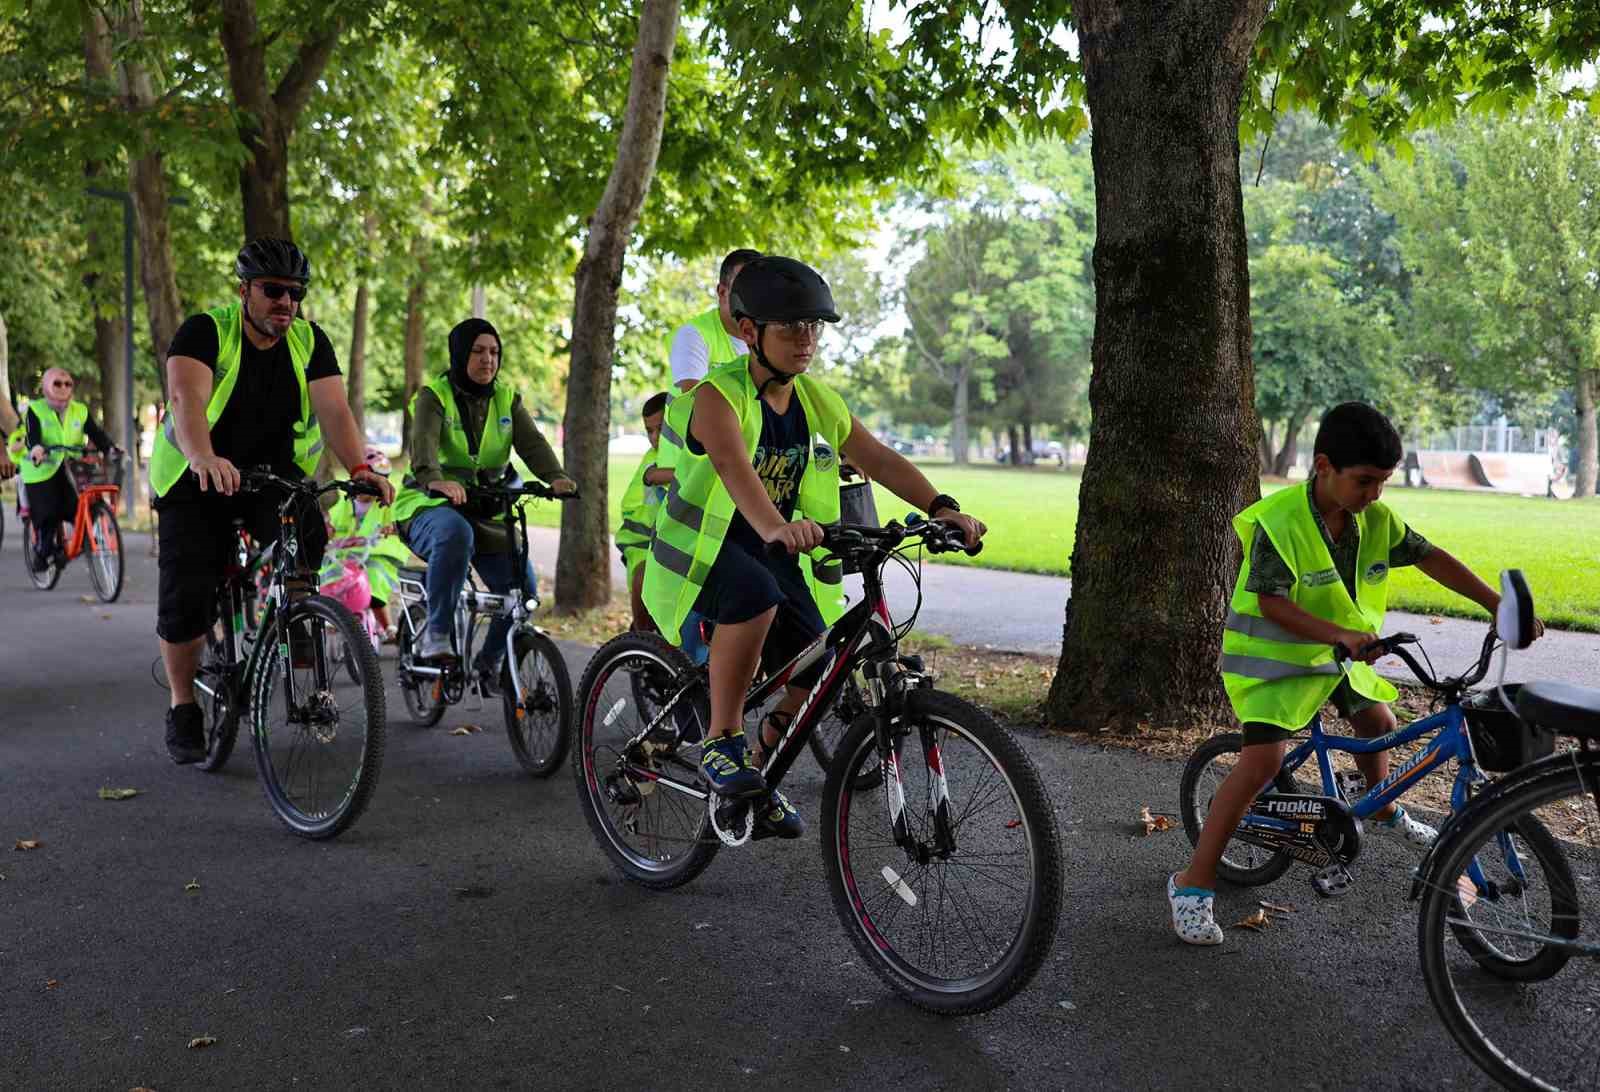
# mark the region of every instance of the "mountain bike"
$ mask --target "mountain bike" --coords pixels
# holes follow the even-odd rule
[[[241,519],[234,522],[241,535],[237,554],[218,589],[218,621],[207,635],[195,684],[205,724],[207,752],[198,768],[209,773],[220,769],[231,755],[240,722],[249,716],[258,775],[271,809],[294,834],[311,839],[330,839],[348,828],[365,810],[377,785],[385,746],[385,699],[377,657],[354,616],[337,601],[313,592],[317,574],[300,555],[299,512],[313,510],[318,497],[335,490],[348,495],[377,495],[376,488],[364,482],[339,480],[324,485],[282,478],[264,469],[241,471],[242,491],[274,490],[284,495],[279,507],[280,535],[270,549],[270,575],[264,599],[256,599],[256,573]],[[336,647],[350,650],[357,669],[351,682],[331,653]],[[255,627],[249,624],[248,610],[260,611]]]
[[[23,560],[31,582],[40,590],[53,590],[68,562],[87,551],[91,583],[99,600],[109,603],[119,598],[124,576],[122,540],[115,513],[125,462],[115,448],[108,458],[86,453],[85,445],[46,445],[46,451],[79,456],[66,462],[77,488],[78,496],[71,533],[59,554],[52,555],[44,565],[39,564],[37,547],[44,529],[33,526],[31,515],[22,515]]]
[[[1508,1088],[1535,1090],[1594,1089],[1600,1081],[1600,689],[1541,682],[1504,686],[1504,732],[1570,739],[1562,748],[1492,783],[1447,823],[1418,869],[1410,897],[1421,900],[1418,924],[1419,955],[1428,995],[1450,1034],[1480,1068]]]
[[[919,572],[902,550],[920,544],[935,553],[965,548],[959,530],[919,519],[881,528],[842,524],[825,528],[821,549],[860,569],[865,596],[809,647],[750,687],[743,709],[755,714],[795,676],[820,663],[820,676],[777,745],[767,752],[762,770],[768,787],[778,787],[849,678],[860,671],[866,708],[843,737],[827,773],[820,826],[825,871],[839,920],[861,956],[890,987],[923,1009],[952,1014],[984,1011],[1005,1002],[1033,978],[1054,941],[1061,901],[1061,855],[1054,808],[1037,770],[1012,735],[975,706],[936,689],[918,657],[898,653],[898,643],[916,619],[895,626],[885,604],[882,570],[892,559],[904,564],[920,587]],[[593,656],[584,674],[574,772],[584,813],[604,853],[627,880],[652,889],[678,888],[703,872],[721,848],[745,846],[755,833],[750,801],[726,799],[708,791],[699,776],[699,745],[709,718],[708,672],[655,634],[629,633],[611,640]],[[864,769],[883,769],[862,788]]]
[[[573,709],[571,682],[565,660],[550,634],[530,621],[539,604],[536,588],[526,586],[528,548],[523,498],[572,500],[579,494],[557,494],[540,483],[520,483],[503,486],[467,486],[467,498],[496,506],[512,533],[514,575],[512,589],[501,595],[464,584],[455,614],[452,638],[455,656],[444,664],[417,661],[414,650],[427,624],[426,569],[400,567],[398,583],[398,682],[411,719],[425,728],[436,724],[448,706],[462,702],[470,693],[481,706],[487,697],[483,680],[470,670],[480,625],[496,617],[511,619],[498,686],[509,742],[518,761],[531,776],[549,777],[565,758],[570,740]]]
[[[1326,735],[1319,715],[1305,732],[1306,739],[1288,752],[1274,781],[1257,798],[1229,842],[1217,869],[1219,877],[1242,886],[1260,886],[1280,878],[1297,860],[1316,869],[1311,881],[1319,894],[1330,897],[1346,894],[1354,885],[1347,866],[1359,855],[1364,839],[1362,821],[1402,796],[1451,759],[1459,763],[1451,794],[1451,812],[1462,809],[1489,772],[1509,771],[1548,753],[1553,740],[1546,735],[1507,732],[1496,703],[1470,692],[1485,677],[1498,638],[1491,626],[1475,664],[1461,676],[1438,678],[1406,650],[1419,639],[1404,632],[1381,638],[1366,650],[1398,656],[1443,708],[1379,738]],[[1180,814],[1191,844],[1197,842],[1216,789],[1232,769],[1243,742],[1237,732],[1213,736],[1189,757],[1180,783]],[[1336,752],[1363,754],[1383,752],[1432,736],[1429,742],[1370,789],[1358,771],[1334,771],[1330,756]],[[1550,843],[1549,833],[1531,829],[1528,837]],[[1336,663],[1347,661],[1348,655],[1342,647],[1335,650]],[[1314,758],[1316,762],[1308,776],[1296,776]]]

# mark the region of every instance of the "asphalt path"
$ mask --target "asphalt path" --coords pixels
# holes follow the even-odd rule
[[[922,570],[922,598],[917,628],[972,646],[1059,656],[1065,609],[1072,583],[1066,578],[953,565],[925,564]],[[1507,681],[1562,681],[1584,686],[1600,686],[1600,634],[1552,630],[1527,650],[1509,654]],[[1460,674],[1477,662],[1488,622],[1394,611],[1386,616],[1385,633],[1410,632],[1418,635],[1436,670],[1447,674]],[[917,589],[903,570],[890,566],[885,584],[897,618],[907,617],[917,603]],[[553,575],[560,535],[553,529],[533,528],[529,535],[538,571]],[[1379,671],[1397,679],[1411,679],[1409,669],[1395,656],[1378,663]],[[620,562],[613,557],[613,579],[620,587],[624,580]],[[859,586],[858,576],[845,580],[852,595]]]
[[[1055,799],[1066,857],[1063,921],[1051,955],[1032,985],[998,1012],[956,1020],[927,1015],[897,1000],[863,965],[841,929],[826,887],[814,828],[804,841],[725,850],[702,877],[672,893],[647,892],[621,881],[598,850],[578,810],[569,769],[541,782],[520,773],[495,711],[452,710],[435,730],[411,728],[391,684],[388,752],[371,809],[335,842],[305,843],[280,827],[259,790],[246,737],[220,775],[172,765],[162,747],[165,694],[152,682],[154,569],[145,540],[130,536],[128,590],[115,606],[93,603],[86,571],[75,563],[53,593],[31,591],[14,548],[0,554],[0,1088],[25,1089],[686,1087],[733,1088],[1479,1088],[1484,1084],[1439,1026],[1420,986],[1404,848],[1373,844],[1358,864],[1359,887],[1342,901],[1319,902],[1298,872],[1259,892],[1224,891],[1218,917],[1240,921],[1263,896],[1297,908],[1286,923],[1263,935],[1233,928],[1223,949],[1187,949],[1171,935],[1162,888],[1187,855],[1182,833],[1140,836],[1139,808],[1175,812],[1179,764],[1018,730]],[[814,822],[822,777],[805,759],[785,787]],[[138,788],[133,800],[101,801],[100,787]],[[575,679],[587,650],[567,648]],[[487,730],[453,737],[448,729],[471,722]],[[10,848],[20,838],[42,843],[29,853]]]

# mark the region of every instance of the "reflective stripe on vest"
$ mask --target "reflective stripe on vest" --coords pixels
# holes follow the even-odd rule
[[[315,473],[323,448],[320,426],[311,404],[306,369],[314,348],[314,334],[308,321],[296,317],[284,336],[300,393],[300,415],[293,428],[293,462],[308,477]],[[208,429],[214,427],[229,401],[238,380],[243,343],[241,303],[237,303],[205,312],[216,324],[218,336],[218,353],[214,371],[213,388],[206,410]],[[189,461],[177,443],[175,416],[170,401],[155,439],[150,464],[150,479],[154,494],[162,497],[188,469]]]
[[[631,572],[638,564],[644,561],[648,548],[654,536],[654,526],[663,488],[646,485],[644,478],[647,472],[655,467],[656,450],[652,449],[643,456],[624,494],[621,505],[622,521],[615,536],[615,542],[622,555],[625,567]]]
[[[23,412],[25,417],[31,414],[40,424],[40,444],[47,448],[58,445],[83,446],[88,413],[87,405],[77,400],[70,400],[61,418],[43,398],[29,403]],[[45,459],[37,466],[27,456],[21,460],[19,468],[23,483],[32,485],[49,480],[60,470],[68,453],[47,450]],[[26,423],[20,427],[26,444]]]
[[[1261,722],[1296,731],[1308,724],[1346,676],[1355,692],[1377,701],[1393,701],[1398,693],[1367,664],[1349,663],[1343,671],[1334,661],[1331,645],[1299,636],[1261,615],[1259,596],[1245,589],[1256,526],[1260,526],[1296,578],[1287,598],[1313,616],[1348,630],[1380,633],[1386,609],[1389,553],[1404,537],[1404,524],[1386,506],[1376,502],[1354,517],[1359,541],[1354,600],[1335,569],[1329,548],[1311,510],[1307,488],[1293,485],[1261,500],[1236,517],[1233,524],[1245,552],[1224,629],[1220,671],[1236,715],[1241,722]]]
[[[646,606],[663,634],[674,643],[681,643],[681,627],[698,596],[722,546],[736,507],[707,455],[695,455],[684,446],[664,503],[658,512],[644,580],[643,595]],[[794,397],[799,398],[810,430],[810,454],[800,484],[793,518],[833,524],[839,517],[839,449],[849,437],[851,416],[840,396],[808,374],[794,380]],[[752,462],[762,429],[762,410],[746,361],[741,359],[712,371],[699,386],[675,402],[690,402],[705,385],[716,387],[736,413],[747,452]],[[842,571],[838,563],[814,564],[809,555],[801,555],[800,568],[825,623],[832,624],[843,612]],[[679,435],[687,435],[687,412]]]
[[[495,383],[475,455],[467,442],[466,421],[447,373],[436,376],[424,385],[438,401],[445,419],[439,440],[438,455],[444,478],[463,484],[477,484],[479,471],[502,471],[510,462],[514,436],[513,408],[516,394],[508,384]],[[421,489],[408,473],[391,509],[393,517],[398,522],[408,521],[421,509],[446,504],[446,497]],[[413,394],[412,410],[414,419],[415,398]]]

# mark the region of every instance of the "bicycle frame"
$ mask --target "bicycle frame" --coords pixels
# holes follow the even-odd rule
[[[85,487],[79,491],[71,538],[64,548],[68,560],[74,559],[82,553],[91,534],[91,523],[89,515],[94,502],[104,496],[114,511],[120,492],[120,487],[107,484],[98,484]]]

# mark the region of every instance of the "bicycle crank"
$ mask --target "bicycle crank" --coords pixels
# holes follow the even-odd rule
[[[736,848],[744,845],[750,841],[754,831],[754,810],[749,800],[737,800],[725,798],[712,793],[707,795],[707,809],[710,825],[720,841],[729,847]]]

